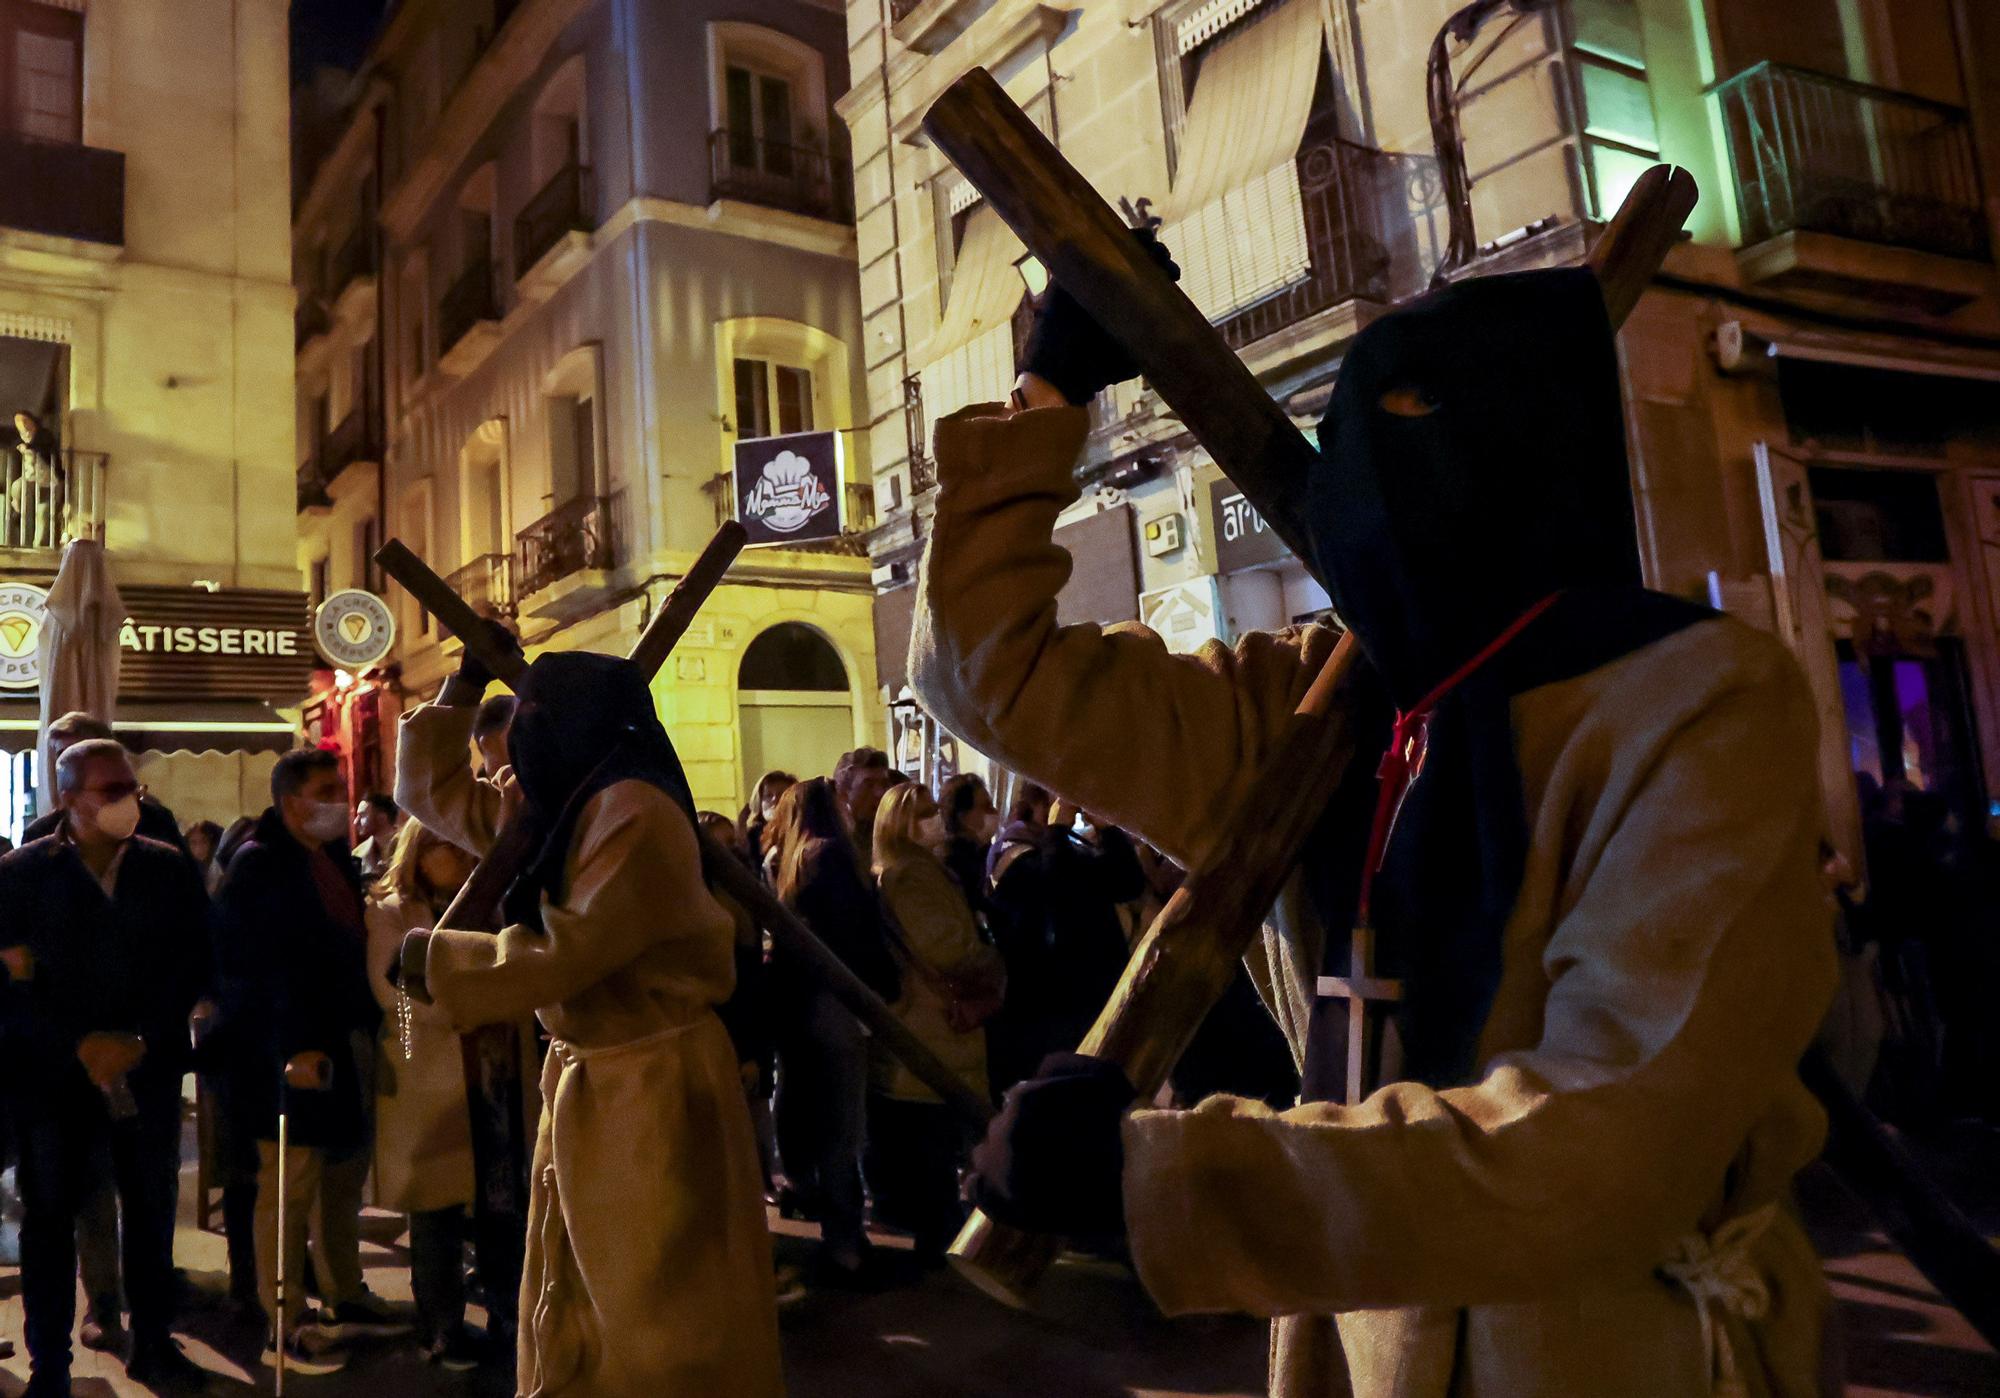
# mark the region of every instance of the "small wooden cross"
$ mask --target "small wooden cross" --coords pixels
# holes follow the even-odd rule
[[[1321,998],[1344,998],[1348,1004],[1346,1105],[1355,1105],[1362,1100],[1368,1049],[1368,1006],[1398,1002],[1404,997],[1402,981],[1374,977],[1372,970],[1374,929],[1358,925],[1351,933],[1347,976],[1319,976],[1316,989]]]

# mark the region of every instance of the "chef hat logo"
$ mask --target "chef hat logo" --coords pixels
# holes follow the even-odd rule
[[[832,496],[814,472],[810,463],[796,452],[787,449],[765,464],[755,485],[744,503],[744,512],[755,516],[767,527],[779,533],[794,533],[833,505]]]

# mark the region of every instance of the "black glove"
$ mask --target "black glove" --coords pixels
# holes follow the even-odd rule
[[[458,671],[447,681],[438,701],[448,707],[471,707],[477,705],[497,677],[468,645],[462,653]],[[496,649],[518,655],[524,654],[520,640],[502,621],[484,617],[482,624],[488,644]]]
[[[1121,1121],[1137,1094],[1121,1070],[1104,1059],[1060,1052],[1043,1059],[1036,1076],[1010,1089],[984,1140],[974,1149],[968,1191],[971,1202],[995,1219],[1017,1227],[1070,1237],[1106,1237],[1124,1233]]]
[[[1052,282],[1037,313],[1021,369],[1050,383],[1073,405],[1084,405],[1109,385],[1139,376],[1142,366],[1057,282]],[[1181,271],[1152,228],[1133,229],[1133,235],[1150,256],[1177,282]]]

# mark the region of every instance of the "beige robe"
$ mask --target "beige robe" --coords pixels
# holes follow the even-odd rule
[[[514,925],[500,934],[442,931],[431,938],[425,973],[434,998],[462,1029],[534,1012],[556,1040],[544,1065],[520,1313],[518,1392],[567,1398],[765,1398],[782,1393],[770,1244],[764,1218],[757,1150],[732,1046],[714,1010],[734,986],[732,924],[717,904],[662,908],[649,871],[675,854],[688,820],[669,797],[648,783],[616,782],[585,804],[567,860],[562,902],[543,901],[544,934]],[[424,706],[405,718],[398,749],[398,800],[424,824],[478,852],[489,848],[498,816],[498,791],[471,776],[467,756],[473,710]]]
[[[1676,1398],[1724,1390],[1731,1372],[1749,1394],[1814,1393],[1825,1285],[1787,1202],[1789,1177],[1818,1151],[1824,1120],[1793,1071],[1830,997],[1835,969],[1826,904],[1815,882],[1819,812],[1811,709],[1801,677],[1778,643],[1731,620],[1706,621],[1594,672],[1519,695],[1511,709],[1532,842],[1517,904],[1504,929],[1502,980],[1480,1043],[1481,1081],[1448,1091],[1395,1083],[1352,1107],[1313,1103],[1284,1112],[1222,1096],[1190,1112],[1136,1112],[1125,1126],[1127,1222],[1139,1277],[1168,1313],[1239,1311],[1274,1317],[1270,1391],[1285,1398],[1331,1395]],[[920,581],[910,680],[929,709],[976,748],[1144,837],[1183,863],[1201,864],[1332,644],[1329,628],[1307,628],[1176,656],[1143,627],[1056,626],[1055,601],[1071,562],[1049,539],[1059,511],[1077,497],[1070,471],[1087,426],[1083,412],[1056,408],[1006,419],[977,407],[938,424],[938,510]],[[1324,938],[1294,877],[1273,909],[1250,969],[1300,1055]]]

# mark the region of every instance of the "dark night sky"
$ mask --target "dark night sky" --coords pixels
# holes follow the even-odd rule
[[[325,64],[351,69],[357,66],[385,8],[384,0],[291,0],[293,81],[297,82],[315,67]]]

